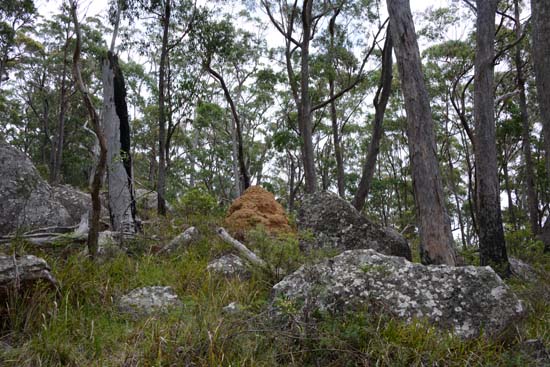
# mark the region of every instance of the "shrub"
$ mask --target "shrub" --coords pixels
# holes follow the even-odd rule
[[[216,210],[218,206],[216,201],[214,197],[207,192],[200,188],[193,188],[185,193],[185,194],[178,199],[176,210],[181,211],[185,215],[206,215],[213,214]]]

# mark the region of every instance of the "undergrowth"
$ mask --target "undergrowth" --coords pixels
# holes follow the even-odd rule
[[[368,310],[345,316],[324,315],[314,324],[283,325],[270,320],[268,313],[271,288],[283,274],[293,271],[305,262],[323,256],[316,253],[306,257],[301,253],[295,236],[276,238],[269,237],[260,229],[249,234],[246,244],[279,271],[269,273],[257,271],[247,280],[221,278],[206,271],[206,265],[211,260],[233,250],[215,236],[215,228],[221,225],[221,216],[209,211],[208,215],[188,213],[184,216],[153,220],[144,227],[144,239],[129,244],[131,255],[120,255],[100,264],[91,262],[76,251],[63,254],[43,252],[39,254],[47,260],[60,284],[60,290],[57,294],[45,289],[37,289],[27,297],[11,297],[6,301],[7,309],[0,315],[0,365],[8,367],[63,366],[524,366],[536,365],[533,357],[521,345],[527,339],[540,339],[548,346],[550,342],[550,284],[548,280],[550,258],[540,255],[529,257],[541,272],[540,281],[528,283],[512,279],[508,282],[525,302],[528,314],[506,337],[491,339],[482,337],[465,341],[437,331],[420,320],[409,325]],[[185,305],[182,309],[154,317],[134,319],[119,312],[116,305],[119,297],[135,288],[152,285],[172,286]],[[158,256],[151,250],[183,231],[189,225],[197,226],[202,236],[198,242],[170,256]],[[237,302],[243,308],[237,313],[226,313],[222,308],[231,302]],[[19,253],[32,252],[32,247],[19,243],[16,248]]]

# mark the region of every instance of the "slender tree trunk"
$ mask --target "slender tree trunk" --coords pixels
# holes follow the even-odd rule
[[[409,1],[405,0],[387,0],[388,10],[390,17],[390,26],[395,47],[399,72],[405,100],[405,108],[407,112],[409,151],[412,168],[413,183],[421,243],[420,247],[421,259],[424,264],[446,264],[455,266],[456,262],[450,220],[445,207],[445,199],[442,186],[439,166],[436,155],[436,147],[434,127],[427,90],[424,81],[420,56]]]
[[[237,148],[237,155],[240,177],[241,189],[239,193],[240,194],[250,187],[250,177],[246,165],[244,154],[241,120],[237,111],[236,106],[222,75],[212,69],[209,62],[207,64],[207,70],[220,84],[224,93],[225,98],[230,107],[236,134]]]
[[[450,141],[446,145],[447,157],[449,168],[449,182],[454,198],[458,219],[461,236],[462,244],[464,248],[467,247],[467,242],[465,236],[464,224],[460,202],[459,198],[458,191],[457,183],[455,182],[454,167],[451,152],[451,146]],[[446,134],[450,135],[448,127],[448,119],[445,124]],[[446,114],[448,115],[449,110]]]
[[[546,0],[531,0],[532,22],[533,26],[532,33],[532,48],[533,60],[537,90],[537,95],[539,104],[540,118],[543,126],[544,146],[546,157],[546,173],[550,181],[550,35],[550,3]],[[550,219],[547,219],[541,234],[541,238],[545,245],[545,251],[550,252]],[[546,187],[546,192],[541,192],[542,197],[549,197],[549,192],[550,188]]]
[[[522,51],[521,43],[517,43],[515,55],[516,73],[517,83],[519,91],[519,98],[522,123],[522,136],[524,159],[525,163],[524,167],[525,173],[525,183],[527,190],[527,200],[529,216],[532,233],[535,235],[539,233],[538,207],[538,203],[535,182],[535,176],[531,151],[530,136],[530,129],[529,116],[525,88],[525,81],[521,51]],[[520,39],[522,35],[522,30],[520,18],[519,0],[514,0],[515,12],[515,21],[516,41]]]
[[[165,198],[166,188],[166,158],[165,154],[166,150],[166,110],[165,106],[166,88],[166,67],[168,52],[168,46],[169,28],[171,13],[171,0],[165,1],[164,12],[162,19],[163,33],[162,40],[161,53],[159,67],[159,125],[159,150],[158,148],[159,159],[157,181],[157,192],[158,202],[157,211],[159,215],[165,216],[167,211]]]
[[[506,250],[500,203],[500,191],[499,187],[496,142],[496,129],[494,117],[494,50],[495,16],[497,8],[497,0],[477,0],[476,45],[474,91],[475,146],[476,172],[476,181],[480,245],[480,261],[483,266],[489,265],[503,277],[510,275],[510,269]]]
[[[383,134],[383,121],[386,108],[391,92],[391,86],[393,78],[393,61],[392,57],[393,47],[393,40],[392,42],[390,27],[388,27],[382,58],[382,66],[381,77],[378,89],[374,99],[375,113],[372,136],[362,174],[353,202],[353,204],[357,210],[361,211],[365,204],[370,188],[376,165],[377,158],[380,148],[380,144]]]
[[[239,166],[238,149],[237,134],[234,120],[232,118],[231,123],[231,131],[232,153],[232,164],[234,180],[234,185],[235,197],[240,197],[243,193],[243,188],[241,175],[239,173]]]
[[[107,150],[105,138],[101,126],[99,117],[92,102],[88,91],[83,82],[79,65],[81,46],[81,34],[77,14],[77,7],[76,0],[71,1],[71,12],[75,28],[76,42],[73,58],[73,75],[77,86],[83,98],[84,103],[89,114],[92,122],[93,129],[98,139],[100,147],[100,152],[98,164],[95,172],[91,189],[92,207],[92,213],[90,221],[87,243],[89,255],[93,258],[97,255],[99,226],[101,210],[100,192],[101,186],[101,179],[105,172]]]
[[[335,67],[333,72],[329,73],[329,96],[331,100],[330,105],[330,112],[332,128],[334,151],[336,162],[337,184],[339,196],[343,198],[345,197],[345,183],[344,179],[345,175],[343,157],[340,142],[338,119],[337,112],[335,94]],[[340,12],[340,8],[336,8],[329,22],[330,48],[331,61],[334,65],[335,59],[334,45],[335,27],[336,18]]]
[[[515,216],[516,211],[512,196],[512,192],[510,183],[510,179],[508,165],[509,157],[508,159],[507,154],[505,154],[505,158],[503,164],[503,169],[504,183],[508,204],[509,220],[515,230],[518,226],[517,222],[516,215]]]
[[[156,158],[157,158],[156,146],[154,144],[151,146],[151,150],[149,154],[149,165],[148,180],[150,187],[154,187],[156,180],[155,175],[158,171]]]
[[[55,148],[52,152],[52,169],[50,173],[50,182],[54,184],[59,183],[59,178],[62,162],[64,142],[65,125],[67,106],[67,65],[68,43],[68,39],[64,46],[63,57],[63,61],[62,78],[61,82],[58,123],[57,139],[56,140]],[[67,29],[67,37],[69,32]]]
[[[290,152],[288,155],[290,160],[289,175],[289,184],[288,205],[288,209],[289,213],[292,213],[294,209],[295,191],[295,167],[294,160],[291,155]]]
[[[314,159],[314,150],[312,134],[312,122],[311,101],[309,89],[309,55],[310,41],[312,29],[312,14],[313,0],[304,0],[302,10],[302,23],[303,31],[301,47],[300,95],[300,103],[298,115],[300,132],[302,140],[302,152],[304,164],[305,182],[305,187],[306,193],[314,193],[317,189],[317,182]]]
[[[137,232],[135,196],[133,187],[132,164],[130,150],[130,131],[126,98],[126,90],[124,78],[118,64],[118,58],[109,51],[107,57],[103,62],[103,96],[104,100],[103,121],[107,143],[107,171],[110,220],[114,231],[127,232]]]

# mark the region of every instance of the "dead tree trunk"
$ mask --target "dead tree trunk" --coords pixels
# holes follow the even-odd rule
[[[481,265],[489,265],[502,276],[509,276],[510,270],[505,244],[500,203],[500,194],[498,174],[496,143],[496,129],[494,117],[494,50],[495,16],[497,8],[497,0],[477,0],[476,45],[474,88],[475,149],[478,216],[480,257]]]
[[[135,215],[136,209],[133,186],[132,167],[130,148],[130,131],[126,95],[126,90],[124,78],[118,64],[118,58],[110,50],[107,57],[103,62],[102,74],[103,78],[103,96],[104,100],[103,125],[107,142],[107,171],[110,220],[114,232],[129,232],[133,233],[137,231]]]
[[[442,264],[455,265],[456,263],[450,220],[445,207],[445,200],[437,157],[435,135],[428,93],[425,85],[416,33],[408,0],[388,0],[387,4],[390,17],[390,27],[395,45],[398,67],[404,95],[408,124],[407,131],[417,214],[421,242],[420,247],[422,264]]]

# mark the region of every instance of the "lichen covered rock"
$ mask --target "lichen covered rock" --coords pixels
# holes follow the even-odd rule
[[[182,303],[171,287],[163,286],[149,286],[151,287],[146,287],[135,289],[121,298],[118,304],[119,311],[137,317],[146,316],[150,316],[161,313],[164,313],[173,308],[182,307]]]
[[[244,279],[249,278],[251,275],[250,271],[247,265],[244,260],[237,256],[233,254],[228,254],[221,257],[210,262],[207,266],[207,270],[213,273],[228,277],[238,277]]]
[[[31,255],[27,255],[16,257],[4,255],[0,255],[0,299],[5,299],[9,291],[14,289],[23,294],[34,287],[38,283],[42,282],[54,288],[57,288],[57,281],[51,273],[48,265],[44,259]]]
[[[92,209],[91,194],[83,192],[69,185],[54,185],[52,188],[53,197],[64,206],[74,223],[78,223],[84,215],[86,215]],[[108,213],[105,208],[101,208],[103,213]]]
[[[240,237],[246,231],[254,228],[259,225],[264,227],[269,232],[275,234],[289,232],[291,231],[287,217],[283,208],[275,199],[274,195],[259,186],[252,186],[245,191],[243,195],[235,200],[230,207],[225,221],[227,228],[231,233]]]
[[[525,281],[535,281],[537,278],[537,274],[534,268],[530,265],[526,263],[519,259],[513,257],[509,257],[510,268],[513,275]]]
[[[273,287],[274,295],[273,310],[276,315],[281,315],[280,300],[290,301],[300,310],[297,317],[305,317],[305,313],[313,314],[317,311],[339,314],[364,310],[379,310],[408,322],[414,319],[426,319],[431,323],[465,338],[475,337],[482,331],[488,335],[495,335],[505,330],[514,320],[523,315],[524,309],[522,303],[494,271],[489,267],[475,267],[426,266],[410,262],[401,257],[387,256],[370,250],[351,250],[315,265],[305,265]]]
[[[298,215],[297,222],[299,230],[312,232],[313,238],[300,240],[300,247],[306,251],[319,248],[343,250],[360,249],[373,249],[384,254],[405,257],[408,261],[412,259],[411,251],[407,241],[404,237],[392,228],[384,228],[372,222],[363,216],[347,201],[332,193],[326,192],[319,192],[307,196],[302,203]]]
[[[77,224],[79,220],[73,221],[67,210],[54,196],[51,187],[42,178],[28,157],[22,152],[0,140],[0,235],[5,235],[20,229],[24,230],[41,227],[61,225],[61,226]]]

